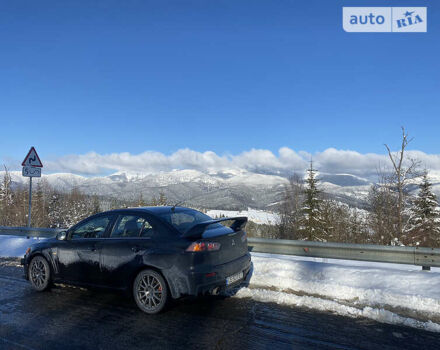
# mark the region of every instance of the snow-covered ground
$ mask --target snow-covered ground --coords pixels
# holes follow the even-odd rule
[[[430,272],[424,271],[419,266],[313,258],[257,253],[252,253],[253,271],[249,286],[239,290],[234,297],[241,298],[251,298],[263,302],[270,302],[331,312],[347,317],[363,317],[386,323],[404,325],[436,332],[440,332],[440,268],[433,268]],[[0,236],[0,257],[13,256],[22,256],[29,245],[37,240],[8,236]]]
[[[244,216],[248,217],[248,220],[258,224],[263,224],[274,225],[278,223],[280,219],[278,214],[270,212],[249,208],[247,210],[241,211],[219,210],[208,210],[206,214],[214,218],[219,218],[222,216],[229,217],[240,216]]]
[[[431,331],[440,332],[440,268],[433,268],[431,272],[422,271],[421,267],[405,265],[313,258],[298,257],[257,253],[253,253],[252,258],[254,269],[249,287],[239,290],[235,297],[248,297],[264,302],[274,302],[279,304],[292,305],[333,312],[340,315],[352,317],[366,317],[380,322],[405,325]]]

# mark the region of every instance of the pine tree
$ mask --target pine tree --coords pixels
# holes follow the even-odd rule
[[[307,170],[308,176],[306,180],[306,186],[304,192],[305,196],[302,209],[303,215],[301,228],[306,239],[311,240],[326,241],[327,237],[324,228],[324,223],[322,215],[322,205],[321,192],[318,188],[318,179],[316,179],[316,171],[313,167],[313,163],[311,161],[309,170]]]
[[[413,202],[413,206],[411,209],[411,215],[405,230],[405,242],[409,244],[421,245],[433,247],[440,245],[440,213],[436,196],[432,191],[432,185],[429,180],[427,171],[425,170],[422,180],[419,186],[419,192],[416,199]]]

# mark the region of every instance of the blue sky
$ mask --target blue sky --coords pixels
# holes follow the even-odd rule
[[[399,34],[381,33],[345,33],[342,29],[342,6],[412,6],[415,1],[335,1],[331,0],[229,1],[158,1],[4,1],[0,3],[0,117],[1,121],[0,160],[9,164],[24,157],[30,146],[34,145],[43,160],[94,151],[99,154],[128,152],[136,155],[150,149],[168,155],[184,147],[199,152],[212,151],[219,155],[240,153],[253,148],[277,152],[282,147],[314,153],[330,148],[355,150],[361,153],[384,153],[383,142],[398,146],[401,126],[405,126],[415,139],[412,147],[427,153],[438,153],[440,117],[440,29],[439,2],[417,1],[415,6],[428,6],[428,33]]]

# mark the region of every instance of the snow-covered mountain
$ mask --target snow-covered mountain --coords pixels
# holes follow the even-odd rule
[[[42,178],[53,188],[65,192],[78,189],[84,193],[130,200],[135,200],[142,196],[145,201],[159,196],[160,192],[164,193],[170,203],[184,202],[182,204],[215,209],[243,210],[249,207],[259,209],[275,209],[281,198],[285,186],[288,182],[287,177],[265,174],[259,174],[242,170],[232,170],[215,173],[204,173],[197,170],[187,169],[150,174],[119,172],[107,176],[95,177],[88,177],[67,173],[43,174]],[[349,174],[320,174],[321,186],[323,190],[342,202],[361,207],[371,184],[368,180]],[[28,180],[22,176],[20,172],[9,172],[14,186],[25,186]],[[40,179],[35,179],[35,183],[37,186]],[[4,173],[0,172],[0,179]]]
[[[139,173],[119,172],[107,176],[89,177],[67,173],[43,174],[42,178],[53,188],[66,192],[76,188],[84,193],[130,200],[135,200],[142,196],[146,202],[163,192],[170,203],[181,202],[185,205],[191,205],[210,209],[243,210],[249,208],[274,210],[282,197],[283,190],[288,181],[287,177],[265,174],[260,174],[236,169],[214,173],[204,173],[197,170],[187,169],[167,172],[153,173]],[[372,183],[367,179],[349,174],[331,174],[319,173],[320,188],[332,197],[339,201],[361,208],[365,207],[368,191]],[[28,180],[22,176],[20,172],[9,172],[14,186],[25,186]],[[436,194],[440,196],[440,176],[433,174],[430,178],[434,185],[433,189]],[[0,172],[0,179],[2,179],[4,172]],[[42,180],[35,178],[35,184]],[[413,186],[416,192],[417,187]]]

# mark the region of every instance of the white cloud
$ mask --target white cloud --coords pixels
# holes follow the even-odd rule
[[[193,169],[208,173],[233,169],[261,173],[286,174],[303,171],[308,167],[311,158],[313,159],[314,167],[321,172],[330,173],[348,173],[368,177],[376,176],[377,169],[390,165],[388,155],[370,153],[364,154],[350,150],[339,150],[331,148],[313,154],[303,151],[296,151],[286,147],[281,147],[277,154],[265,149],[253,149],[234,155],[219,155],[211,151],[200,152],[189,149],[181,149],[170,155],[152,151],[148,151],[138,154],[133,154],[126,152],[121,153],[101,154],[94,152],[78,155],[68,155],[49,161],[45,161],[45,169],[50,172],[68,172],[80,174],[100,175],[106,173],[118,171],[125,171],[139,173],[154,173],[162,171],[170,171],[174,169]],[[421,161],[422,166],[432,170],[440,170],[440,154],[429,154],[419,151],[408,151],[408,155]]]
[[[333,148],[329,148],[324,151],[316,154],[312,157],[316,160],[317,166],[320,165],[323,171],[331,173],[341,172],[360,175],[369,176],[377,173],[377,170],[381,165],[388,164],[389,161],[386,155],[372,154],[373,153],[362,154],[355,151],[347,150],[338,150]]]

